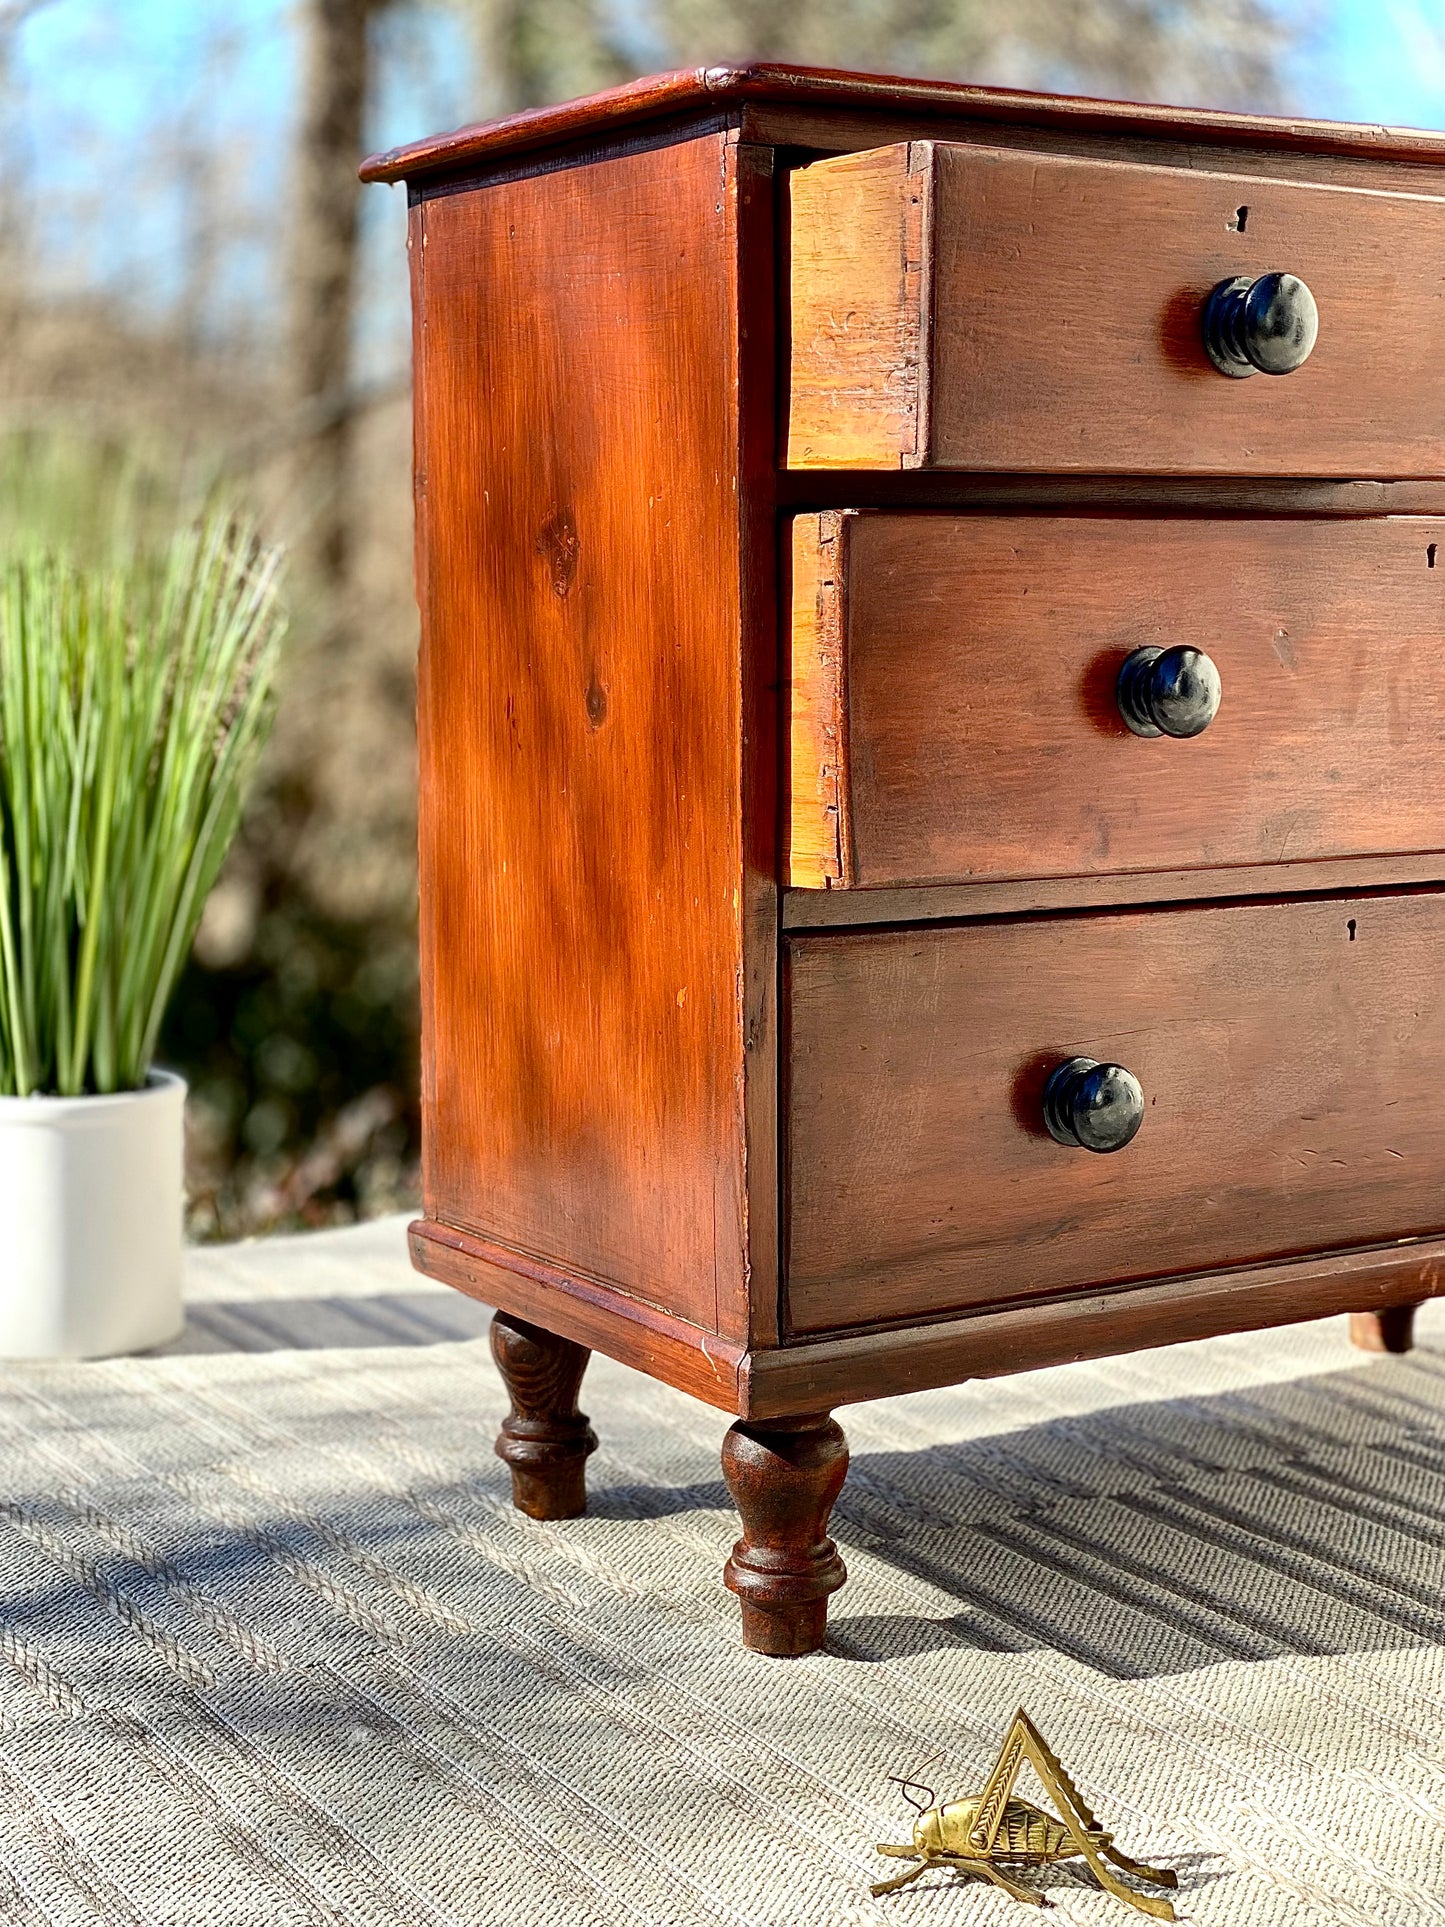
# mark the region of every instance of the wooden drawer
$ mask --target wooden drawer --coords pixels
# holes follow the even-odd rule
[[[794,523],[789,878],[794,887],[873,886],[1195,868],[1445,849],[1445,519],[1273,520],[826,512]],[[1220,671],[1222,698],[1214,721],[1194,739],[1142,738],[1126,727],[1114,693],[1120,666],[1136,647],[1204,649]]]
[[[935,1315],[975,1305],[1400,1238],[1445,1225],[1445,898],[1433,892],[1023,920],[796,939],[789,944],[787,1319],[798,1333]],[[1042,1127],[1042,1091],[1050,1070],[1076,1054],[1123,1064],[1141,1082],[1145,1120],[1131,1144],[1107,1156],[1057,1144]]]
[[[1445,475],[1445,203],[1439,198],[918,141],[825,160],[792,175],[791,385],[788,460],[791,466],[1415,478]],[[1211,289],[1223,279],[1280,270],[1302,277],[1319,305],[1318,345],[1293,374],[1236,380],[1219,373],[1204,353],[1200,314]]]

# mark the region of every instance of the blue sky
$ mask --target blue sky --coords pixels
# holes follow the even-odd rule
[[[211,269],[211,300],[218,310],[265,309],[277,272],[276,228],[284,217],[286,141],[294,105],[296,0],[52,0],[24,26],[18,52],[25,111],[0,131],[0,159],[36,185],[43,224],[41,260],[57,287],[103,284],[120,297],[168,302],[178,295],[187,258],[187,157],[220,150],[237,213]],[[1292,109],[1310,115],[1445,129],[1445,0],[1273,0],[1283,17],[1301,29],[1287,75]],[[390,30],[371,139],[379,147],[460,123],[470,115],[466,45],[454,10],[434,0],[407,12],[405,28]],[[367,357],[376,373],[405,353],[400,194],[374,190],[365,199],[374,304],[369,307]]]
[[[118,136],[141,133],[165,93],[180,97],[189,91],[206,43],[228,34],[244,59],[230,89],[236,112],[272,120],[285,112],[290,91],[293,0],[51,0],[24,28],[21,51],[43,121],[101,119]],[[1318,25],[1292,76],[1298,109],[1310,114],[1445,127],[1445,0],[1278,0],[1282,14],[1301,22],[1313,15]],[[378,138],[388,142],[430,131],[423,117],[431,99],[456,92],[458,42],[442,4],[417,9],[423,26],[411,39],[409,71],[378,108]]]
[[[1299,109],[1311,115],[1445,129],[1445,0],[1326,0],[1317,39],[1298,62],[1293,76]]]
[[[182,292],[193,211],[186,189],[188,155],[220,153],[236,215],[212,269],[211,308],[218,313],[274,311],[280,255],[274,242],[285,217],[287,140],[296,101],[296,0],[52,0],[23,27],[19,51],[25,113],[0,142],[0,149],[38,189],[42,261],[50,284],[63,293],[96,286],[139,305],[168,305]],[[468,118],[466,43],[454,11],[440,4],[412,8],[408,33],[388,46],[370,143],[382,147]],[[363,198],[374,297],[365,305],[362,347],[369,373],[380,378],[406,354],[403,200],[400,193],[374,189]]]

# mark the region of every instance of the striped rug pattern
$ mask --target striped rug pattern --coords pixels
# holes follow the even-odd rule
[[[164,1355],[79,1366],[0,1366],[0,1921],[85,1927],[622,1927],[961,1926],[1029,1917],[994,1889],[940,1875],[874,1902],[875,1840],[906,1838],[910,1815],[888,1775],[915,1774],[944,1797],[977,1787],[1012,1708],[1022,1701],[1127,1851],[1181,1870],[1180,1914],[1204,1927],[1445,1922],[1445,1306],[1421,1314],[1421,1348],[1399,1361],[1353,1353],[1338,1320],[849,1408],[853,1467],[834,1525],[850,1569],[826,1653],[788,1664],[743,1654],[719,1573],[736,1527],[718,1471],[721,1416],[602,1359],[592,1363],[584,1401],[600,1433],[587,1520],[546,1526],[515,1515],[492,1443],[504,1402],[485,1350],[485,1312],[409,1273],[397,1220],[348,1232],[192,1253],[188,1334]],[[1065,1868],[1046,1882],[1059,1921],[1127,1921],[1123,1906]]]

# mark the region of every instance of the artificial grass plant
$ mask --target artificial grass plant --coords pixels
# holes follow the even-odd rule
[[[166,1005],[232,836],[270,723],[273,681],[284,623],[278,600],[279,554],[225,508],[213,508],[169,539],[83,561],[36,543],[0,561],[0,1094],[101,1093],[140,1088],[147,1078]]]

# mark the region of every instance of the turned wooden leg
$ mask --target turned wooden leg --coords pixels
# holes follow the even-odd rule
[[[586,1348],[498,1311],[493,1317],[490,1333],[491,1351],[512,1402],[494,1449],[510,1468],[514,1506],[530,1517],[552,1521],[580,1516],[585,1510],[585,1460],[598,1444],[587,1417],[578,1410],[577,1398],[590,1353]]]
[[[846,1568],[825,1528],[846,1476],[849,1452],[842,1428],[825,1413],[759,1424],[737,1422],[729,1429],[721,1452],[724,1477],[740,1514],[744,1531],[725,1567],[725,1584],[740,1597],[744,1646],[774,1656],[797,1656],[819,1649],[825,1639],[828,1595],[845,1583]]]
[[[1413,1325],[1417,1304],[1391,1307],[1378,1312],[1350,1313],[1349,1330],[1352,1343],[1361,1349],[1376,1353],[1404,1354],[1413,1348]]]

